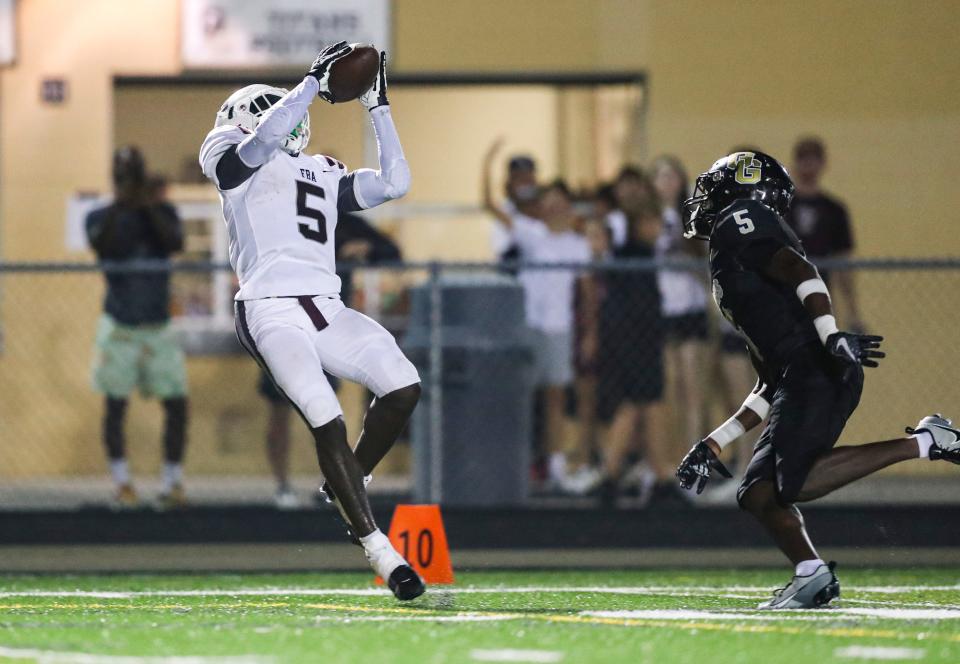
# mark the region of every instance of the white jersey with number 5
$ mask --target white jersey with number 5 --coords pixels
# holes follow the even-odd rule
[[[339,294],[341,284],[335,268],[334,235],[338,217],[338,198],[342,179],[349,175],[341,162],[324,156],[291,155],[279,149],[250,177],[234,188],[223,190],[217,178],[217,164],[225,152],[242,141],[248,134],[234,125],[214,128],[201,145],[200,158],[204,174],[217,185],[229,236],[229,260],[240,281],[236,300],[249,300],[282,296]],[[346,184],[352,188],[352,178]]]

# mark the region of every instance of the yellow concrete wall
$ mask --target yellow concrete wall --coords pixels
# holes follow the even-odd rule
[[[649,74],[649,153],[674,152],[696,171],[732,145],[748,141],[785,156],[795,136],[810,131],[823,135],[832,150],[827,184],[850,203],[863,255],[956,255],[958,247],[951,217],[960,197],[953,178],[960,169],[960,57],[960,3],[944,0],[806,0],[802,3],[745,1],[714,3],[683,0],[398,0],[395,5],[395,67],[402,71],[642,69]],[[24,0],[18,3],[18,61],[0,72],[0,246],[4,260],[69,258],[62,241],[64,199],[77,189],[107,189],[114,129],[111,80],[115,74],[166,75],[179,73],[177,3],[172,0]],[[86,389],[85,365],[101,291],[97,279],[19,278],[6,280],[1,313],[8,350],[0,359],[4,396],[0,401],[3,448],[41,430],[44,435],[30,442],[32,459],[54,459],[42,469],[22,463],[23,473],[99,470],[97,401]],[[249,366],[193,361],[189,368],[197,396],[192,434],[198,446],[211,445],[208,434],[226,409],[219,386],[248,378]],[[903,294],[907,281],[867,298],[876,318],[899,329],[898,354],[911,352],[904,320],[925,316],[914,308],[930,291]],[[69,102],[56,108],[39,103],[39,84],[43,76],[64,76],[70,85]],[[414,127],[422,121],[397,108],[414,156],[426,148]],[[155,422],[133,423],[132,439],[156,440]],[[221,468],[213,452],[190,457],[199,470]],[[956,288],[936,294],[956,312]],[[909,393],[909,386],[885,382],[884,394]],[[946,381],[938,391],[957,402],[956,387]],[[259,435],[260,422],[250,424],[251,446]]]
[[[959,197],[951,178],[959,169],[960,61],[959,4],[936,0],[920,3],[873,0],[705,3],[689,0],[485,0],[411,0],[395,3],[395,68],[405,71],[641,69],[650,75],[649,126],[650,152],[675,151],[695,170],[735,143],[751,141],[785,156],[795,135],[813,130],[828,139],[833,159],[828,184],[845,196],[862,228],[864,254],[943,254],[956,249],[955,235],[941,216]],[[40,230],[60,232],[63,195],[79,188],[105,188],[113,132],[111,78],[115,74],[177,74],[177,3],[169,0],[88,0],[78,3],[29,0],[18,4],[18,64],[2,71],[0,119],[3,249],[6,258],[52,258],[62,255],[62,246]],[[70,101],[62,107],[43,106],[37,97],[41,77],[62,74],[70,81]],[[900,229],[912,222],[924,223],[924,232],[904,233]]]

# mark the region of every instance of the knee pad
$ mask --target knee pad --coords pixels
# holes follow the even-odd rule
[[[325,391],[318,390],[302,396],[297,404],[310,427],[315,429],[325,426],[343,414],[338,402]]]

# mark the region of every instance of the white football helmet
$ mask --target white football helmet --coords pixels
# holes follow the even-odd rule
[[[214,126],[233,125],[251,132],[257,126],[263,114],[282,97],[287,94],[288,90],[263,84],[253,84],[237,90],[226,100],[217,113]],[[305,113],[302,119],[281,144],[281,149],[295,156],[307,146],[310,136],[310,121],[309,114]]]

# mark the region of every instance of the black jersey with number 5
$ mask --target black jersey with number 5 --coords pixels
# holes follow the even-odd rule
[[[723,315],[736,327],[758,359],[771,368],[781,365],[784,358],[795,349],[818,339],[812,320],[792,288],[765,275],[764,270],[775,253],[785,246],[803,255],[803,249],[796,235],[774,211],[760,202],[745,199],[734,202],[719,214],[709,239],[711,271],[714,297]]]

